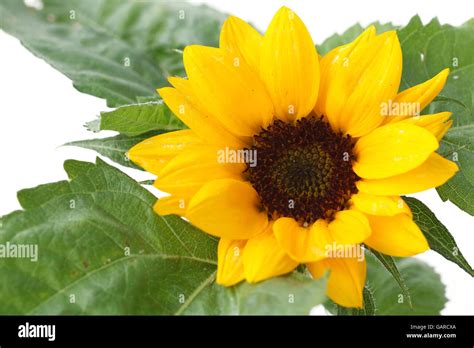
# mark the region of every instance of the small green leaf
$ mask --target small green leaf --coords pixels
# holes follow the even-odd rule
[[[436,217],[430,210],[429,208],[420,201],[411,197],[402,197],[409,206],[412,211],[414,220],[420,228],[428,241],[430,248],[438,253],[448,260],[452,261],[472,276],[474,276],[474,271],[462,254],[457,245],[454,239],[447,229]]]
[[[163,132],[185,129],[186,127],[169,109],[161,100],[157,101],[123,106],[108,112],[102,112],[100,118],[92,121],[86,124],[87,128],[92,131],[97,132],[101,130],[110,130],[118,132],[122,134],[113,137],[93,139],[71,142],[64,145],[76,146],[94,150],[120,164],[129,167],[137,169],[142,169],[130,161],[126,155],[127,151],[136,144],[148,138]]]
[[[369,248],[367,249],[378,259],[385,268],[393,277],[400,287],[403,294],[407,300],[409,306],[412,307],[411,297],[407,286],[398,269],[394,260],[391,256],[383,254],[373,249]]]
[[[128,136],[137,136],[152,131],[172,131],[186,128],[184,124],[176,117],[162,101],[142,104],[136,104],[120,107],[112,111],[101,113],[99,130],[112,130]]]
[[[117,163],[127,167],[143,170],[141,167],[137,166],[131,161],[128,158],[126,154],[131,147],[140,142],[159,133],[154,132],[144,134],[130,137],[122,134],[113,137],[92,139],[66,143],[65,146],[75,146],[93,150]]]
[[[155,89],[168,84],[166,78],[171,75],[184,75],[182,56],[178,49],[190,44],[217,46],[220,27],[226,15],[205,6],[197,6],[183,2],[161,1],[70,0],[43,0],[43,9],[37,10],[26,6],[22,0],[1,0],[0,5],[0,28],[19,39],[25,47],[73,80],[74,85],[79,91],[106,99],[109,107],[137,102],[137,96],[151,96],[155,94]]]
[[[110,130],[118,132],[122,134],[113,137],[76,141],[65,144],[66,145],[81,147],[97,151],[101,155],[105,156],[122,165],[137,169],[142,169],[130,161],[126,155],[127,151],[136,144],[148,138],[163,132],[185,129],[186,127],[169,109],[161,100],[156,101],[123,106],[108,112],[102,112],[100,118],[87,123],[86,126],[89,130],[96,132],[103,130]]]
[[[434,271],[432,267],[421,261],[414,258],[405,258],[397,261],[397,266],[410,291],[413,307],[411,308],[406,298],[400,290],[400,287],[393,277],[370,253],[366,253],[366,257],[368,270],[367,277],[367,283],[372,292],[376,305],[376,315],[439,315],[447,301],[445,294],[445,288],[438,274]]]
[[[364,308],[360,310],[358,315],[374,316],[376,313],[376,305],[374,297],[372,291],[366,286],[363,291]]]

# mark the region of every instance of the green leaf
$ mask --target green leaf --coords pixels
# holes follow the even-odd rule
[[[127,167],[143,170],[141,167],[137,166],[131,161],[128,158],[126,154],[128,150],[136,144],[159,133],[152,132],[130,137],[122,134],[113,137],[84,140],[66,143],[65,146],[75,146],[93,150],[117,163]]]
[[[328,312],[334,315],[343,316],[372,316],[376,315],[376,305],[374,297],[372,292],[366,285],[363,290],[363,308],[350,308],[341,306],[330,300],[324,301],[324,306]]]
[[[0,271],[2,278],[0,285],[0,314],[187,314],[210,313],[232,314],[238,311],[255,314],[268,313],[302,313],[320,302],[324,281],[315,281],[295,275],[254,285],[242,284],[232,288],[224,288],[214,285],[217,241],[176,216],[163,217],[155,214],[152,208],[156,198],[132,179],[98,159],[97,164],[75,161],[64,162],[70,181],[58,182],[20,191],[18,195],[24,211],[17,211],[1,218],[0,233],[0,245],[38,245],[38,262],[32,262],[30,258],[1,258]],[[218,308],[210,299],[217,296],[224,307]],[[288,294],[295,294],[294,306],[288,304]]]
[[[22,1],[14,0],[2,0],[0,4],[0,28],[21,40],[24,46],[37,56],[43,59],[70,78],[79,91],[106,99],[109,106],[114,106],[135,103],[138,96],[153,96],[157,87],[167,85],[166,76],[183,74],[181,49],[189,44],[217,45],[219,28],[225,18],[224,14],[205,6],[196,6],[183,2],[159,1],[79,0],[43,0],[44,7],[41,11],[26,7]]]
[[[375,302],[372,291],[366,286],[363,290],[363,295],[364,307],[360,309],[358,308],[349,308],[341,306],[336,304],[337,309],[336,314],[339,316],[374,316],[376,312],[376,307]]]
[[[374,297],[372,291],[366,286],[363,291],[364,308],[360,310],[359,311],[358,315],[362,315],[371,316],[375,315],[376,311],[376,305]]]
[[[410,294],[407,286],[396,265],[394,258],[388,255],[383,254],[373,249],[368,248],[370,251],[393,277],[399,286],[403,294],[407,301],[408,305],[412,308],[412,303]]]
[[[352,41],[360,34],[366,29],[358,23],[348,28],[343,34],[334,34],[330,37],[325,40],[322,44],[316,46],[319,54],[323,55],[327,53],[332,49],[341,45],[343,45]],[[391,23],[383,23],[375,22],[370,25],[374,25],[378,33],[380,33],[398,28]]]
[[[424,27],[419,17],[414,17],[407,26],[398,31],[403,53],[404,63],[403,67],[402,90],[431,78],[441,70],[448,67],[452,70],[445,86],[438,98],[425,109],[423,113],[435,113],[443,111],[453,111],[453,125],[443,139],[439,152],[449,159],[456,161],[461,169],[455,177],[437,189],[440,196],[444,201],[449,200],[468,213],[474,216],[474,100],[473,96],[474,86],[474,19],[470,20],[461,26],[455,27],[448,25],[441,25],[436,18]]]
[[[474,271],[462,254],[457,245],[454,239],[447,229],[436,217],[427,206],[417,199],[409,197],[402,197],[409,206],[413,214],[413,219],[420,228],[428,241],[430,248],[438,253],[448,260],[452,261],[472,276],[474,276]]]
[[[449,200],[455,204],[460,208],[471,215],[474,215],[474,189],[473,185],[469,182],[461,170],[453,178],[443,185],[437,188],[437,191],[443,201]]]
[[[183,307],[180,314],[210,314],[214,315],[231,314],[235,314],[250,315],[254,314],[265,315],[307,315],[313,307],[323,302],[326,298],[325,294],[326,290],[326,280],[313,280],[296,272],[289,276],[274,278],[255,285],[249,284],[245,282],[233,287],[229,297],[229,290],[221,286],[214,284],[210,287],[210,291],[202,292],[197,296],[195,301],[187,307]]]
[[[179,299],[180,294],[187,296],[193,292],[215,272],[216,241],[177,217],[159,217],[151,208],[156,199],[133,180],[114,168],[99,160],[95,164],[67,160],[64,167],[72,179],[68,184],[70,189],[57,189],[66,182],[21,191],[19,195],[21,204],[27,210],[2,217],[3,224],[0,230],[0,243],[33,244],[38,245],[38,262],[33,263],[28,259],[12,258],[2,259],[0,266],[2,281],[0,285],[0,314],[170,314],[178,311],[181,305]],[[71,303],[71,294],[75,301]]]
[[[186,127],[168,108],[161,100],[157,101],[123,106],[109,112],[102,112],[100,118],[90,122],[86,125],[89,130],[96,132],[103,130],[110,130],[118,132],[122,134],[112,137],[86,140],[71,142],[64,145],[77,146],[97,151],[98,153],[111,159],[119,164],[137,169],[141,169],[128,159],[126,152],[134,145],[148,138],[163,132],[185,129]]]
[[[109,112],[102,112],[100,118],[99,126],[95,125],[89,126],[89,129],[94,126],[94,130],[112,130],[128,136],[137,136],[152,131],[172,131],[186,128],[184,124],[176,117],[162,101],[139,104],[123,106]]]
[[[36,187],[34,191],[26,190],[22,190],[17,193],[17,197],[20,204],[24,209],[31,209],[37,206],[41,205],[41,203],[49,199],[49,197],[59,196],[71,193],[71,189],[69,184],[66,180],[53,183],[40,185]]]
[[[445,296],[445,287],[441,281],[440,276],[434,271],[432,267],[421,261],[414,258],[404,258],[397,261],[397,266],[410,291],[413,308],[411,308],[403,294],[400,290],[400,287],[393,277],[370,253],[366,253],[366,259],[368,264],[367,271],[367,283],[372,292],[376,305],[376,315],[439,315],[447,300]]]

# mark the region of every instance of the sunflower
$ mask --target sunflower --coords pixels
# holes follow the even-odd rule
[[[169,77],[170,86],[157,90],[166,104],[189,128],[152,137],[134,146],[128,153],[129,158],[149,172],[158,175],[154,186],[170,195],[156,201],[154,208],[159,215],[176,214],[182,216],[206,233],[219,237],[217,283],[228,287],[244,280],[252,283],[291,272],[300,264],[305,264],[315,279],[329,271],[327,293],[334,302],[347,307],[362,307],[367,264],[357,251],[362,244],[385,254],[400,257],[412,256],[430,249],[426,239],[412,219],[412,213],[399,195],[415,193],[442,185],[458,171],[457,165],[436,153],[440,140],[452,124],[449,112],[419,116],[419,112],[431,102],[442,89],[449,73],[447,69],[425,82],[398,93],[402,69],[402,53],[396,31],[389,31],[378,35],[372,25],[352,42],[333,49],[323,57],[319,56],[311,37],[301,19],[288,8],[284,7],[277,12],[263,36],[241,19],[230,16],[223,25],[218,48],[193,45],[185,47],[183,57],[187,78]]]

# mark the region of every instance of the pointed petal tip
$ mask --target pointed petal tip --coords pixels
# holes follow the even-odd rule
[[[283,6],[279,8],[279,9],[275,14],[272,20],[273,21],[279,19],[285,18],[290,21],[295,19],[299,19],[301,21],[300,17],[296,14],[293,10],[286,6]]]
[[[450,68],[446,68],[442,70],[439,74],[440,75],[448,77],[446,76],[449,75],[450,71]]]
[[[395,30],[391,30],[383,33],[376,37],[381,39],[383,44],[389,46],[393,47],[393,45],[400,47],[400,44],[397,33]]]
[[[365,30],[365,31],[372,32],[376,33],[376,28],[374,24],[372,24],[368,26]]]
[[[396,38],[398,38],[397,32],[395,30],[392,30],[385,32],[379,35],[383,36],[387,36],[388,39],[392,39],[392,40]]]
[[[285,6],[281,6],[277,12],[277,13],[282,12],[293,12],[289,7]]]
[[[169,87],[160,87],[162,88],[157,88],[156,91],[162,99],[166,98],[163,96],[165,95],[171,90],[175,88]]]
[[[246,24],[246,22],[240,18],[236,16],[232,15],[229,15],[225,20],[223,23],[221,31],[221,34],[225,27],[232,26],[230,27],[243,24]]]

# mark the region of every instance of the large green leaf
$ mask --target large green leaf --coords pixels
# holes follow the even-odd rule
[[[413,219],[420,228],[428,241],[430,248],[449,260],[456,264],[472,276],[474,276],[474,271],[462,254],[454,239],[447,229],[436,217],[427,206],[417,199],[409,197],[404,197],[405,202],[408,204],[413,214]]]
[[[311,308],[325,301],[326,280],[313,280],[299,273],[295,273],[290,276],[274,278],[255,285],[243,283],[234,287],[232,292],[220,286],[215,284],[211,286],[209,291],[202,291],[189,306],[183,306],[179,314],[211,314],[215,315],[230,314],[237,314],[250,315],[254,314],[265,315],[308,315]]]
[[[447,300],[445,296],[445,288],[438,274],[430,266],[423,262],[414,258],[405,258],[397,261],[397,266],[409,289],[412,302],[412,308],[401,291],[399,286],[390,273],[370,254],[366,252],[366,257],[368,265],[367,276],[367,283],[373,294],[376,309],[375,315],[439,315]]]
[[[71,181],[62,181],[19,192],[19,201],[24,209],[2,217],[0,227],[0,245],[38,245],[38,262],[33,262],[28,258],[0,258],[0,314],[190,314],[213,313],[229,314],[236,313],[306,313],[323,300],[324,282],[294,275],[254,285],[242,284],[229,289],[215,285],[217,241],[176,216],[161,217],[153,212],[154,196],[129,177],[98,159],[97,164],[69,160],[64,165]],[[294,307],[288,304],[288,294],[294,294]],[[218,298],[221,307],[212,302],[211,298]]]
[[[219,28],[225,18],[223,14],[205,6],[195,6],[187,3],[161,0],[137,1],[105,0],[43,0],[44,7],[41,11],[26,7],[21,0],[1,0],[0,5],[0,28],[21,40],[25,47],[73,80],[74,85],[78,90],[106,99],[109,107],[137,102],[137,96],[153,95],[156,88],[167,84],[166,79],[168,75],[183,74],[182,55],[178,50],[189,44],[217,45]]]

